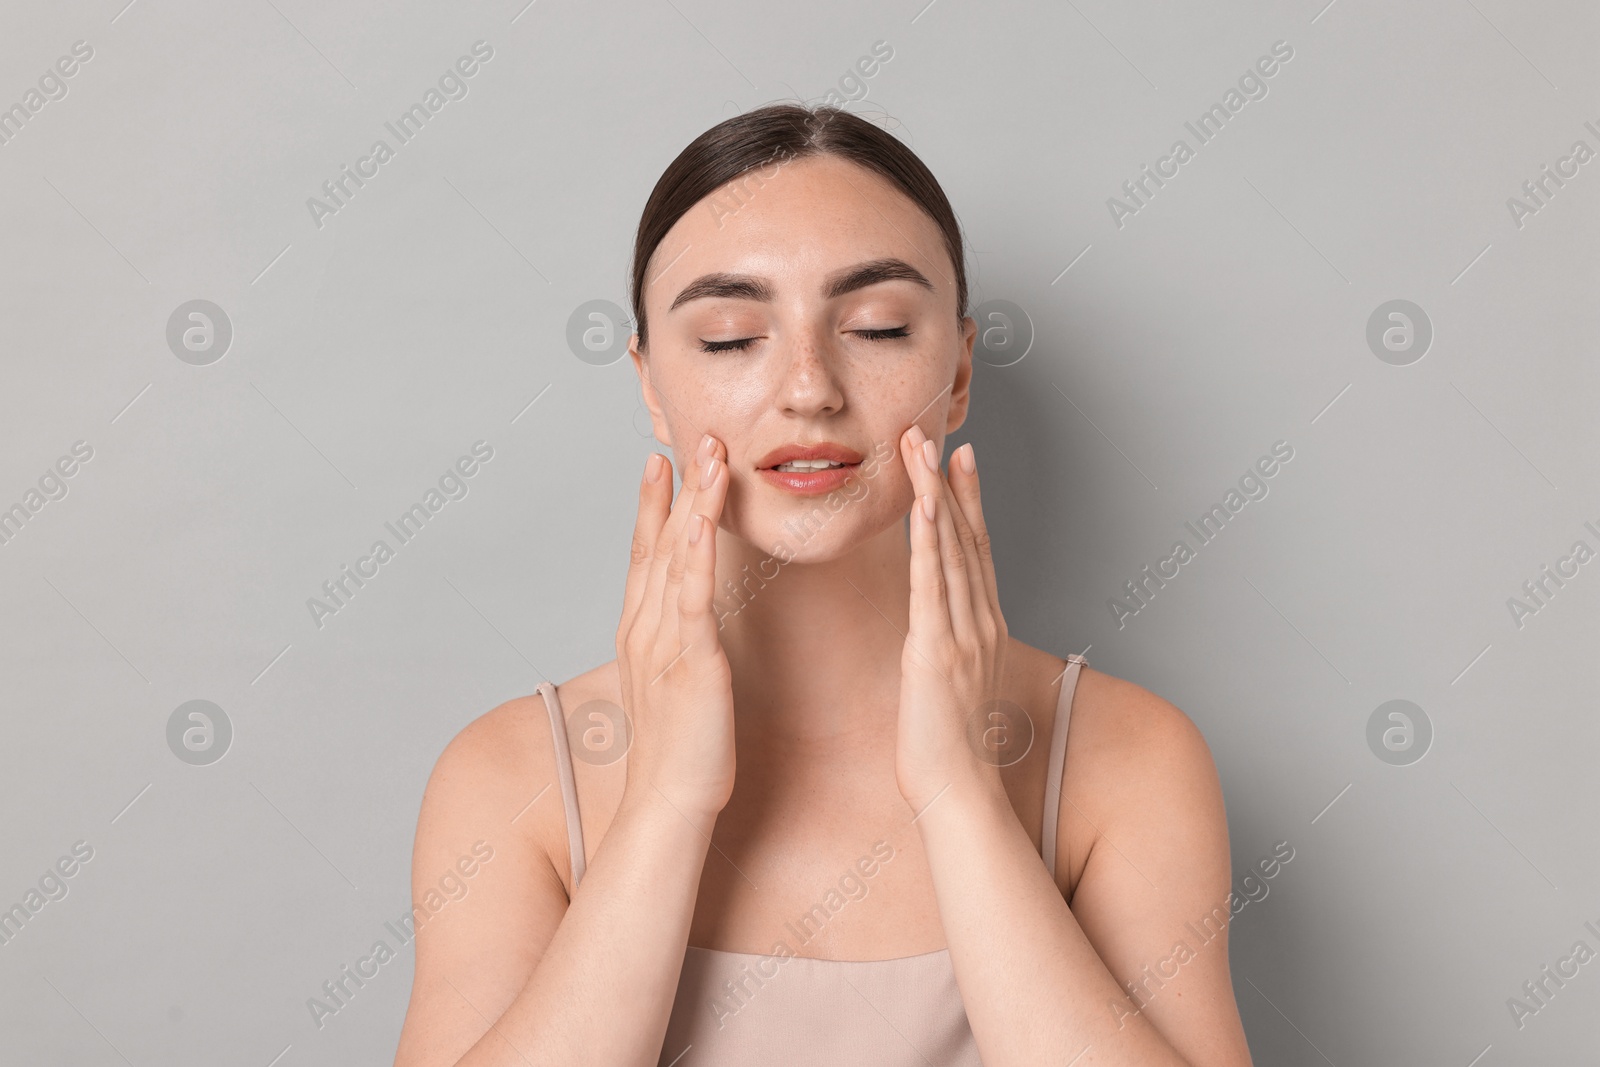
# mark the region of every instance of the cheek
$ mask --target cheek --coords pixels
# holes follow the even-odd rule
[[[751,369],[716,369],[687,378],[685,392],[697,409],[711,422],[724,421],[735,427],[746,427],[753,423],[756,417],[770,403],[771,385]]]
[[[941,349],[920,351],[894,362],[892,366],[862,368],[857,380],[858,410],[871,413],[874,435],[888,440],[898,453],[899,437],[915,420],[929,435],[938,439],[944,436],[944,415],[949,409],[949,391],[954,379],[954,361]]]
[[[735,462],[739,462],[741,445],[749,440],[760,413],[768,403],[765,385],[748,374],[710,373],[686,362],[654,373],[651,382],[660,402],[672,443],[675,468],[681,472],[693,460],[703,435],[708,433],[722,442]]]

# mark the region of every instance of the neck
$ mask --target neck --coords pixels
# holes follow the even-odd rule
[[[878,732],[886,728],[892,741],[899,688],[901,655],[908,626],[910,549],[903,520],[893,524],[843,557],[821,562],[782,561],[731,534],[718,529],[715,606],[721,625],[719,637],[731,668],[740,732],[753,731],[770,741],[825,743],[865,728]]]

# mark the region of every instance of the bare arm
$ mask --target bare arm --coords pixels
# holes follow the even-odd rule
[[[414,984],[395,1067],[503,1067],[586,1062],[650,1065],[657,1063],[679,976],[708,840],[715,820],[686,817],[661,799],[624,800],[569,905],[559,877],[538,843],[508,821],[528,802],[502,789],[483,788],[498,755],[476,750],[493,738],[475,738],[471,726],[441,756],[425,796],[414,856],[413,897],[420,902],[474,841],[493,847],[493,859],[482,864],[465,897],[451,902],[417,927]],[[553,780],[543,804],[556,797]]]
[[[1204,740],[1177,708],[1125,682],[1116,687],[1142,695],[1126,697],[1127,733],[1095,775],[1101,801],[1087,812],[1069,798],[1062,805],[1064,822],[1087,824],[1096,837],[1069,909],[1004,796],[981,781],[955,784],[918,822],[926,846],[957,979],[986,1064],[1065,1063],[1091,1048],[1084,1061],[1108,1065],[1180,1065],[1184,1067],[1249,1067],[1251,1062],[1232,992],[1227,955],[1229,852],[1220,788]]]
[[[658,1062],[680,974],[704,860],[717,814],[732,792],[733,760],[731,675],[717,639],[711,606],[716,522],[728,488],[725,470],[712,469],[705,486],[689,475],[672,509],[670,465],[658,455],[646,470],[617,645],[624,704],[633,733],[622,802],[570,902],[543,843],[508,824],[528,804],[524,745],[509,744],[508,704],[466,728],[441,755],[424,798],[414,857],[413,894],[420,898],[466,844],[480,840],[500,850],[492,878],[418,928],[415,983],[395,1067],[504,1067],[587,1062],[647,1067]],[[539,760],[547,789],[555,775],[554,755],[547,749]]]
[[[1090,812],[1069,801],[1065,804],[1096,836],[1069,908],[1016,819],[995,764],[977,756],[964,729],[995,691],[1008,645],[970,444],[957,450],[948,483],[939,472],[937,446],[915,425],[902,436],[902,454],[920,495],[912,509],[910,626],[903,651],[896,778],[913,811],[926,849],[956,977],[984,1063],[999,1067],[1086,1061],[1109,1067],[1249,1067],[1250,1060],[1229,982],[1224,935],[1205,947],[1184,946],[1186,923],[1209,913],[1228,886],[1228,843],[1221,793],[1209,752],[1194,725],[1176,708],[1128,683],[1119,683],[1114,724],[1092,721],[1074,732],[1095,758],[1068,767],[1068,793],[1077,792]],[[1157,987],[1137,994],[1154,967]]]

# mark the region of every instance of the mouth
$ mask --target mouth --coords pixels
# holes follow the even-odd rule
[[[787,445],[771,451],[757,463],[758,475],[769,484],[785,491],[801,495],[813,495],[831,491],[843,485],[856,470],[863,458],[859,452],[831,441],[814,445]]]

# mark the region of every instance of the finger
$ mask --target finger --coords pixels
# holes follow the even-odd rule
[[[919,494],[914,500],[909,518],[912,555],[910,569],[909,630],[907,640],[912,649],[931,666],[938,667],[929,654],[935,642],[952,637],[946,601],[943,572],[939,559],[937,515],[939,508],[939,494]],[[928,518],[928,510],[933,510],[934,518]]]
[[[978,549],[975,532],[955,491],[954,484],[959,466],[969,454],[970,444],[961,446],[953,455],[943,482],[947,510],[952,520],[963,552],[969,611],[969,616],[977,634],[986,640],[991,636],[994,624],[992,620],[986,570]]]
[[[953,636],[947,602],[943,565],[939,557],[938,502],[941,496],[934,474],[927,468],[919,440],[927,439],[914,424],[900,439],[901,453],[909,474],[915,495],[908,520],[912,553],[911,568],[910,625],[912,634],[929,638]],[[929,519],[924,511],[925,499],[932,497],[934,518]]]
[[[938,474],[939,506],[937,510],[940,548],[940,559],[945,578],[947,605],[953,633],[959,640],[968,641],[976,634],[971,585],[972,558],[960,537],[956,524],[953,496],[943,475]],[[935,446],[930,442],[924,445],[924,450],[932,450]],[[936,465],[939,459],[934,455],[932,460]]]
[[[638,611],[643,598],[656,538],[669,510],[673,480],[671,462],[666,456],[652,451],[640,483],[638,508],[625,587],[624,602],[619,629],[619,639],[625,635]]]
[[[717,626],[713,605],[715,578],[715,553],[716,533],[732,474],[723,463],[702,492],[688,524],[686,570],[676,601],[678,639],[689,649],[686,659],[711,653],[718,647]]]
[[[952,458],[950,484],[963,519],[971,530],[977,561],[975,571],[981,575],[984,585],[984,598],[996,622],[1003,625],[998,596],[998,584],[993,559],[992,544],[982,509],[980,487],[972,444],[967,443]]]
[[[694,515],[702,515],[714,521],[719,517],[730,476],[727,464],[714,455],[709,458],[702,486],[696,490],[680,536],[675,539],[674,551],[667,568],[661,596],[661,626],[658,632],[665,638],[679,637],[681,588],[687,574],[688,562],[692,547],[688,538],[695,526]]]
[[[961,640],[969,640],[974,632],[971,595],[967,573],[967,560],[952,517],[944,479],[939,470],[938,446],[926,437],[919,427],[914,426],[907,432],[910,438],[923,438],[914,448],[911,464],[918,493],[933,493],[941,506],[935,510],[938,534],[937,553],[943,576],[947,612],[952,635]]]
[[[676,600],[684,572],[688,544],[687,539],[693,514],[704,509],[696,504],[707,487],[707,465],[715,461],[719,468],[725,467],[725,449],[716,438],[708,434],[702,436],[692,480],[687,474],[678,504],[664,529],[665,542],[658,542],[656,581],[646,608],[654,612],[658,638],[676,640],[677,624]]]
[[[694,455],[689,458],[683,470],[682,482],[675,500],[653,543],[652,554],[639,615],[653,626],[659,622],[662,589],[665,582],[665,575],[678,541],[682,537],[702,473],[702,464],[716,440],[706,433],[701,439]]]
[[[686,527],[688,517],[693,505],[694,496],[702,484],[707,460],[714,455],[725,455],[719,442],[709,434],[703,434],[693,455],[685,460],[679,492],[661,532],[671,540],[675,540]],[[672,550],[670,546],[658,554],[658,558],[669,556]]]

